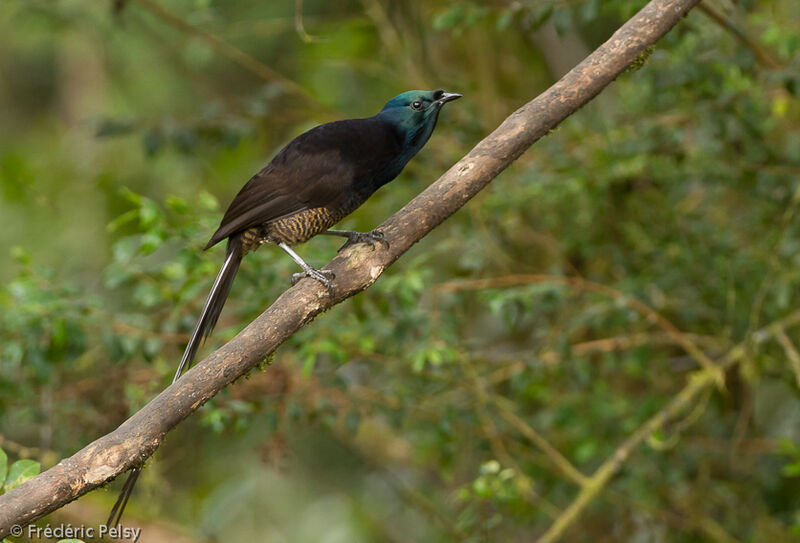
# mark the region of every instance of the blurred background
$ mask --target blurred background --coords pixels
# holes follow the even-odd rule
[[[123,522],[143,529],[142,541],[384,542],[439,541],[546,541],[788,541],[800,539],[800,179],[800,5],[794,0],[705,1],[632,69],[525,154],[475,199],[405,255],[367,291],[332,309],[295,335],[259,370],[230,387],[172,432],[144,471]],[[0,445],[17,471],[45,469],[117,426],[167,385],[223,256],[223,248],[201,252],[233,195],[289,139],[323,121],[372,115],[401,90],[443,88],[466,95],[444,110],[433,138],[400,176],[343,223],[343,227],[369,231],[421,191],[515,109],[547,88],[646,3],[639,0],[406,1],[234,0],[4,0],[0,13]],[[229,339],[287,288],[295,263],[267,246],[246,259],[219,324],[200,356]],[[39,522],[103,523],[122,483],[117,480]],[[322,265],[335,254],[339,240],[315,239],[297,249],[311,264]],[[570,522],[551,528],[579,495],[586,498]],[[724,364],[724,382],[715,383],[702,365]]]

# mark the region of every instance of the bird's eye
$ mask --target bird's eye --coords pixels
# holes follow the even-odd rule
[[[418,101],[414,101],[411,105],[411,108],[415,110],[421,110],[422,108],[422,102]]]

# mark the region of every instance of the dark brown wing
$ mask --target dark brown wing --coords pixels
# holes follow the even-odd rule
[[[278,153],[273,160],[244,186],[231,203],[223,218],[219,228],[208,243],[206,249],[232,235],[306,209],[327,206],[334,207],[343,203],[357,185],[369,184],[381,169],[386,157],[393,156],[396,137],[390,128],[371,119],[357,119],[321,125],[299,136]]]

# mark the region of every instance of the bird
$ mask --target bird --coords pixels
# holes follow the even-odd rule
[[[360,206],[377,190],[397,177],[408,163],[428,141],[437,123],[440,112],[446,103],[461,98],[461,94],[438,90],[410,90],[391,98],[377,114],[371,117],[336,121],[319,125],[296,137],[278,152],[270,162],[247,182],[233,199],[216,230],[204,248],[205,251],[227,238],[225,258],[211,289],[172,381],[174,383],[192,364],[198,349],[214,328],[244,256],[265,244],[276,244],[301,267],[302,271],[292,276],[292,284],[305,277],[312,277],[333,294],[335,277],[331,271],[314,269],[291,248],[318,235],[342,236],[348,239],[339,250],[357,243],[388,245],[381,231],[363,232],[330,229]],[[107,521],[108,526],[118,525],[142,467],[134,467],[126,481]]]

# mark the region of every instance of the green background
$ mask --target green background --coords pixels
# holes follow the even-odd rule
[[[800,536],[800,318],[800,182],[800,5],[794,0],[710,2],[694,10],[633,69],[536,145],[459,212],[414,247],[369,290],[325,313],[280,348],[269,364],[229,388],[170,434],[143,474],[123,522],[143,528],[143,541],[381,542],[386,541],[536,541],[579,494],[578,476],[537,440],[537,435],[588,477],[635,431],[702,374],[697,359],[718,361],[738,345],[738,363],[726,370],[724,384],[705,386],[683,409],[634,448],[614,477],[562,536],[564,541],[792,541]],[[219,265],[224,250],[201,251],[235,192],[291,138],[322,121],[375,114],[390,97],[404,90],[443,88],[466,96],[446,107],[431,141],[398,177],[341,225],[369,231],[427,186],[516,108],[536,96],[604,40],[645,2],[624,0],[450,2],[189,0],[6,0],[0,4],[0,440],[11,461],[30,458],[48,467],[114,428],[167,385]],[[218,326],[201,355],[230,338],[284,290],[297,266],[273,246],[247,256]],[[97,523],[104,521],[121,483],[115,482],[39,522]],[[324,236],[297,248],[311,264],[324,265],[341,242]]]

